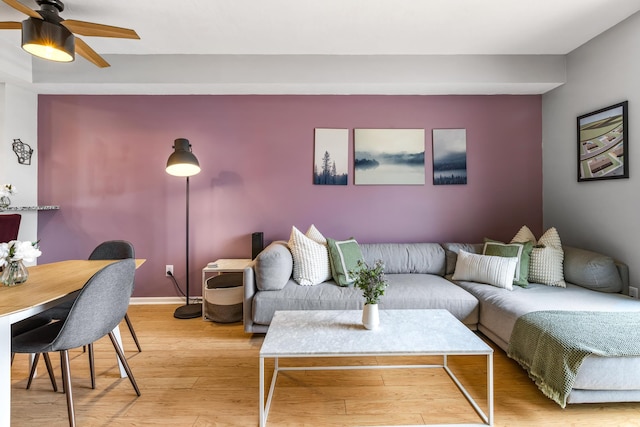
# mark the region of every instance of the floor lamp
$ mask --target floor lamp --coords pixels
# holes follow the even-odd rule
[[[187,139],[179,138],[174,141],[174,151],[170,156],[167,162],[166,171],[169,174],[175,176],[186,177],[186,296],[186,304],[177,308],[174,313],[174,318],[185,319],[196,318],[202,315],[202,304],[190,304],[189,297],[189,199],[189,177],[198,174],[201,170],[197,159],[191,150],[191,145]]]

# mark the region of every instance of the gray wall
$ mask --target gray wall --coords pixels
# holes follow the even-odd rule
[[[543,220],[545,229],[554,225],[558,230],[563,243],[603,252],[630,264],[631,286],[640,286],[640,252],[637,247],[640,237],[640,14],[636,14],[567,55],[567,83],[543,96]],[[576,117],[625,100],[629,101],[629,152],[627,158],[630,168],[630,178],[604,181],[577,182],[577,140]]]

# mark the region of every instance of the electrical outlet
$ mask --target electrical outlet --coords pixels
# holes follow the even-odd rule
[[[638,299],[638,288],[636,287],[630,286],[629,289],[629,296],[633,297],[634,298]]]
[[[172,265],[166,265],[165,268],[165,276],[169,277],[171,275],[169,274],[170,272],[172,276],[174,272],[174,266]]]

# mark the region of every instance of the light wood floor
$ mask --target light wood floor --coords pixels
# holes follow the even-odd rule
[[[264,336],[244,334],[241,324],[223,325],[195,319],[179,321],[172,316],[174,306],[152,306],[132,306],[128,312],[143,347],[143,353],[137,353],[125,324],[121,326],[127,356],[143,395],[137,398],[128,380],[119,378],[113,349],[107,337],[96,344],[97,388],[90,390],[87,357],[80,350],[72,352],[71,365],[78,426],[258,426],[258,353]],[[338,426],[443,423],[475,423],[481,420],[441,369],[399,369],[394,370],[322,371],[298,371],[281,373],[268,420],[268,426]],[[542,395],[520,367],[496,347],[494,362],[495,384],[495,426],[640,426],[640,403],[572,405],[564,409]],[[43,364],[31,390],[24,390],[27,374],[27,356],[17,354],[12,371],[12,426],[67,426],[65,394],[52,392]],[[485,404],[485,361],[482,357],[450,358],[454,370],[481,405]],[[370,359],[342,359],[346,364],[375,364],[389,361]],[[59,357],[53,358],[60,386]]]

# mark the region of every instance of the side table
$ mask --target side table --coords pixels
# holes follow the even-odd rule
[[[242,279],[236,279],[238,273],[241,275],[244,269],[252,260],[250,259],[219,259],[208,264],[202,270],[203,320],[214,321],[224,323],[228,323],[232,321],[224,319],[229,316],[232,311],[239,309],[241,314],[244,293]]]

